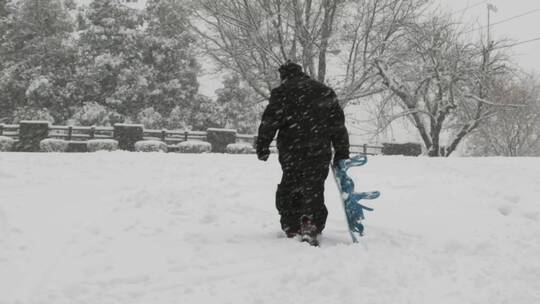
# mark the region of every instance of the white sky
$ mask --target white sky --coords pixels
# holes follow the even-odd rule
[[[540,0],[491,0],[487,1],[475,0],[435,0],[442,8],[446,8],[450,11],[455,12],[455,16],[466,22],[472,23],[474,28],[485,27],[487,23],[487,4],[490,3],[496,6],[498,12],[491,12],[491,22],[492,24],[532,11],[531,13],[499,24],[493,25],[491,33],[494,39],[510,39],[515,42],[520,42],[540,37]],[[516,46],[511,48],[512,57],[517,63],[528,71],[534,70],[540,73],[540,41],[535,41]],[[484,38],[487,30],[483,28],[484,34]],[[479,37],[479,33],[475,33],[476,37]]]

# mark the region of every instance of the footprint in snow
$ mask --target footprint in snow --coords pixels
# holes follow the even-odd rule
[[[498,207],[498,211],[502,214],[500,215],[506,216],[510,215],[512,212],[512,207],[507,205],[506,206],[502,206]]]

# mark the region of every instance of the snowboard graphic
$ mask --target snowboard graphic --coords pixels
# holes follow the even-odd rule
[[[336,166],[331,166],[335,180],[341,195],[350,234],[354,243],[358,242],[357,235],[362,236],[364,228],[361,222],[364,218],[364,210],[373,211],[373,209],[359,203],[360,200],[369,200],[377,198],[380,196],[380,192],[376,191],[368,192],[354,192],[355,185],[353,180],[347,175],[347,170],[352,167],[361,166],[365,165],[367,162],[367,157],[363,155],[357,155],[349,159],[340,160]]]

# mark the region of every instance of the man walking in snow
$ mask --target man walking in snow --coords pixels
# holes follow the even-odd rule
[[[349,140],[343,111],[333,90],[321,83],[309,78],[298,65],[289,61],[279,68],[281,85],[271,91],[269,103],[263,114],[256,143],[257,155],[260,160],[266,161],[270,154],[269,147],[277,131],[277,147],[279,151],[279,160],[283,173],[281,181],[276,190],[276,206],[281,217],[281,227],[288,237],[293,237],[301,233],[302,239],[317,244],[317,237],[324,229],[328,213],[324,201],[324,184],[329,172],[329,165],[332,158],[332,146],[335,150],[334,162],[349,158]]]

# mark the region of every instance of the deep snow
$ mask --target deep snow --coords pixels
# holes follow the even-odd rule
[[[46,154],[0,153],[0,303],[88,303],[95,304],[118,303],[458,303],[540,303],[540,159],[468,158],[437,159],[373,156],[365,167],[350,169],[359,190],[381,190],[381,198],[366,203],[376,209],[366,215],[366,235],[358,245],[351,244],[333,180],[327,179],[326,197],[330,215],[320,249],[285,238],[280,231],[273,203],[275,187],[281,174],[274,154],[268,163],[258,162],[254,155],[182,154],[103,152],[91,154]]]

